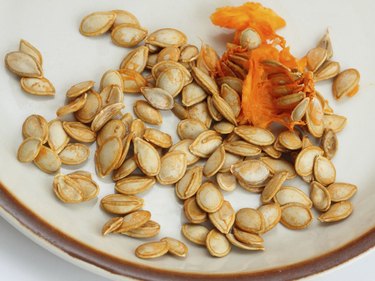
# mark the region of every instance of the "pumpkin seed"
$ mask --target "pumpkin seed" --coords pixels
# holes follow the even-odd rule
[[[312,142],[311,141],[307,135],[306,135],[302,137],[302,150],[306,148],[306,147],[313,146]]]
[[[318,156],[315,158],[314,165],[314,176],[317,181],[323,185],[327,185],[331,184],[335,181],[336,177],[336,171],[334,166],[332,162],[328,159],[323,156]]]
[[[188,112],[185,107],[175,101],[174,106],[171,111],[173,112],[175,116],[179,118],[181,120],[187,119],[189,116]]]
[[[191,197],[194,196],[200,187],[201,186],[203,173],[202,174],[203,168],[200,166],[196,166],[186,171],[185,175],[177,182],[175,190],[176,192],[177,197],[181,199],[186,199]]]
[[[156,81],[156,87],[160,88],[168,92],[172,97],[176,97],[180,92],[182,89],[184,85],[184,81],[183,74],[181,70],[177,68],[168,68],[159,74],[159,75]]]
[[[131,13],[127,11],[123,10],[113,10],[112,13],[113,11],[116,15],[116,18],[112,26],[114,28],[121,24],[125,24],[124,23],[128,24],[132,24],[138,26],[140,26],[138,19]]]
[[[219,95],[219,89],[215,81],[215,80],[205,73],[200,69],[196,67],[192,67],[192,73],[195,80],[197,84],[203,88],[206,92],[211,94],[214,95],[216,94]]]
[[[261,153],[261,149],[258,147],[247,142],[239,140],[239,141],[226,142],[224,143],[224,147],[226,151],[237,155],[244,156],[257,156]]]
[[[148,102],[141,100],[137,100],[134,104],[133,108],[135,115],[143,121],[150,124],[157,125],[161,125],[163,121],[162,118],[160,111],[151,106]]]
[[[43,59],[41,54],[39,50],[29,42],[23,39],[21,39],[19,45],[19,51],[27,54],[35,58],[40,65],[44,64],[43,63]]]
[[[187,224],[183,224],[181,230],[183,235],[190,241],[196,244],[201,245],[206,245],[206,239],[209,232],[209,230],[205,227],[201,225]]]
[[[80,96],[87,92],[94,87],[95,82],[90,80],[88,81],[84,81],[74,85],[70,88],[69,89],[66,94],[66,97],[70,99],[71,98],[75,98]]]
[[[332,205],[328,211],[322,214],[318,217],[319,221],[324,222],[336,222],[344,219],[348,217],[352,213],[353,209],[353,208],[352,204],[348,201],[342,201]]]
[[[317,47],[312,49],[307,53],[306,57],[307,61],[307,67],[310,71],[314,72],[315,71],[326,61],[327,57],[327,50],[323,48],[319,47]]]
[[[101,207],[106,211],[113,214],[118,214],[123,215],[137,210],[141,208],[143,205],[144,200],[141,198],[135,196],[118,194],[112,194],[105,196],[101,201]]]
[[[302,142],[300,138],[296,132],[292,131],[284,131],[279,134],[278,139],[281,145],[290,150],[296,150],[301,148],[302,146]]]
[[[212,154],[207,160],[204,166],[203,173],[206,177],[210,177],[215,175],[220,169],[224,163],[225,157],[225,153],[224,146],[220,145]]]
[[[113,175],[112,178],[115,181],[117,181],[126,177],[131,174],[131,173],[137,169],[137,165],[133,157],[124,161],[119,168],[115,170]]]
[[[192,82],[194,80],[193,79],[190,73],[184,66],[177,62],[171,61],[162,61],[160,62],[159,62],[155,65],[154,66],[151,71],[154,78],[157,79],[162,72],[167,69],[172,68],[178,68],[183,74],[184,81],[184,86]]]
[[[168,246],[168,252],[176,256],[181,257],[186,257],[188,253],[188,249],[186,245],[182,242],[176,239],[170,237],[167,237],[163,238],[159,241],[163,241],[167,242]]]
[[[326,129],[330,129],[335,133],[337,133],[341,131],[345,128],[347,120],[347,118],[346,117],[334,114],[330,115],[324,115],[323,120],[325,130]]]
[[[186,45],[182,47],[181,46],[181,51],[179,59],[179,61],[184,62],[190,62],[196,60],[199,54],[199,50],[196,46],[192,45]]]
[[[216,180],[218,184],[219,187],[223,190],[228,192],[233,191],[236,187],[236,178],[230,173],[217,173],[216,176]]]
[[[297,203],[306,206],[307,208],[311,208],[312,206],[312,202],[305,193],[300,190],[297,188],[289,186],[284,186],[280,188],[280,189],[273,198],[275,202],[282,206],[291,203]]]
[[[276,138],[276,140],[273,144],[274,149],[277,151],[281,152],[282,153],[286,153],[290,151],[282,145],[281,146],[280,142],[278,138]]]
[[[263,203],[269,203],[273,198],[279,190],[286,179],[289,172],[283,171],[275,174],[271,179],[266,185],[262,192],[261,199]]]
[[[359,86],[360,74],[357,69],[351,68],[343,71],[337,75],[333,82],[332,87],[333,94],[335,98],[335,99],[339,99],[344,96],[350,96],[354,95],[357,91]]]
[[[146,68],[151,69],[157,64],[157,58],[158,54],[149,54],[147,60],[146,64]]]
[[[91,90],[86,93],[87,95],[86,102],[83,107],[74,113],[76,119],[81,122],[84,123],[90,123],[100,111],[102,107],[102,103],[100,95],[96,92],[92,90]]]
[[[330,197],[332,202],[338,202],[347,200],[351,198],[357,191],[357,186],[347,183],[337,183],[339,182],[331,184],[327,187],[328,193],[329,191]]]
[[[237,94],[241,94],[242,92],[243,82],[241,79],[234,77],[226,76],[222,76],[224,77],[220,77],[217,79],[217,83],[220,87],[224,84],[226,84],[237,92]]]
[[[178,47],[183,45],[187,43],[187,38],[185,34],[178,30],[170,28],[162,28],[164,29],[159,29],[155,31],[148,36],[145,41],[146,43],[161,47],[166,47],[173,46]]]
[[[186,160],[186,154],[182,152],[178,151],[172,151],[174,152],[169,152],[164,155],[161,159],[161,166],[159,174],[157,175],[157,179],[160,184],[168,185],[166,184],[173,184],[177,182],[184,176],[186,169],[187,165]]]
[[[127,134],[131,132],[130,131],[131,125],[133,121],[133,117],[131,113],[126,113],[121,117],[121,121],[125,124],[126,132]]]
[[[115,232],[118,233],[122,233],[139,227],[146,223],[151,218],[151,214],[149,211],[143,210],[138,210],[123,216],[123,221],[121,225]]]
[[[146,128],[144,123],[143,121],[139,119],[135,119],[131,124],[130,131],[134,136],[135,137],[137,137],[142,138],[144,134],[145,128]]]
[[[79,189],[82,194],[82,202],[84,201],[88,201],[93,199],[96,198],[99,192],[99,186],[92,180],[91,175],[91,173],[89,178],[87,175],[75,174],[70,174],[66,176],[78,183],[78,185]]]
[[[234,129],[234,125],[230,123],[225,121],[221,121],[221,122],[214,124],[213,128],[219,133],[222,134],[230,134]]]
[[[56,115],[59,117],[66,115],[70,113],[73,113],[81,109],[85,105],[87,98],[87,94],[84,94],[69,103],[65,105],[60,107],[56,112]]]
[[[293,110],[291,114],[291,120],[296,122],[302,120],[302,119],[305,115],[306,112],[309,105],[310,99],[309,97],[306,97],[297,104]]]
[[[96,153],[95,157],[97,168],[97,172],[100,177],[103,177],[109,174],[113,170],[114,170],[121,157],[121,153],[123,149],[123,145],[121,139],[115,136],[112,136],[105,141],[99,148]]]
[[[187,165],[190,165],[196,163],[199,159],[200,158],[196,156],[190,152],[189,147],[192,143],[194,141],[190,139],[184,139],[182,140],[171,147],[170,146],[169,152],[176,151],[180,151],[184,153],[185,153],[186,157]]]
[[[289,172],[288,173],[287,179],[292,179],[296,177],[297,175],[295,170],[292,164],[285,160],[281,159],[274,159],[267,157],[262,157],[261,160],[269,168],[270,172],[274,174],[280,172],[285,171]]]
[[[330,195],[328,191],[324,186],[317,182],[313,181],[311,184],[310,196],[311,200],[312,201],[315,208],[319,211],[325,212],[326,211],[330,208],[331,204],[331,200]]]
[[[277,159],[281,157],[282,155],[283,154],[279,151],[275,149],[273,145],[268,145],[270,146],[262,146],[262,150],[268,155],[275,159]],[[289,174],[288,177],[290,176]],[[293,169],[294,171],[294,168]]]
[[[127,69],[120,69],[118,71],[122,77],[124,83],[124,87],[123,89],[124,93],[140,93],[142,87],[146,86],[147,82],[145,78],[139,73],[133,70]]]
[[[264,242],[263,238],[256,234],[246,232],[234,227],[233,230],[233,234],[236,239],[242,243],[248,245],[263,246],[263,242]]]
[[[332,45],[328,29],[326,32],[320,40],[316,47],[319,47],[325,49],[326,49],[327,53],[327,59],[329,59],[333,56],[333,52]]]
[[[78,141],[87,143],[92,142],[96,140],[96,133],[90,129],[91,128],[79,122],[69,122],[63,121],[62,125],[66,133],[72,138]]]
[[[22,77],[20,81],[21,87],[25,92],[35,95],[42,96],[54,96],[55,94],[55,89],[53,85],[48,79],[44,78],[45,77],[40,78]]]
[[[214,72],[219,62],[219,57],[217,53],[214,48],[207,44],[202,44],[200,53],[200,57],[201,57],[205,65],[209,72],[210,73]]]
[[[231,244],[241,249],[248,250],[264,250],[264,247],[261,245],[249,245],[241,242],[237,240],[233,234],[229,233],[230,234],[226,234],[226,237]]]
[[[61,174],[57,174],[54,178],[53,183],[53,189],[55,194],[62,202],[67,203],[77,203],[82,202],[83,199],[82,192],[80,191],[78,182],[65,175]]]
[[[120,65],[120,69],[125,69],[135,71],[139,73],[142,73],[146,66],[148,58],[148,48],[145,46],[141,46],[137,48],[128,53],[126,56],[122,61]]]
[[[243,48],[251,50],[256,48],[260,45],[262,41],[260,36],[258,33],[258,32],[251,28],[246,28],[241,32],[240,39],[240,44]]]
[[[150,128],[146,128],[144,133],[143,138],[149,142],[155,145],[163,148],[167,148],[171,147],[173,143],[172,140],[171,136],[167,134],[156,129]]]
[[[295,162],[295,169],[298,175],[303,176],[307,176],[311,174],[312,174],[314,165],[315,157],[323,155],[323,151],[320,147],[314,146],[310,146],[305,148],[299,153]]]
[[[142,86],[141,91],[143,95],[146,99],[154,108],[164,110],[172,109],[174,105],[174,101],[173,98],[168,91],[165,90],[160,88],[155,88],[143,87]]]
[[[128,176],[116,182],[115,187],[116,191],[117,191],[122,194],[127,195],[133,195],[144,192],[149,189],[155,184],[155,180],[153,177],[135,176]]]
[[[269,203],[271,204],[266,204],[259,207],[258,210],[263,216],[264,220],[264,227],[261,233],[264,233],[269,231],[277,225],[281,218],[281,209],[278,203]]]
[[[89,179],[92,179],[92,177],[91,173],[86,171],[81,170],[77,170],[73,172],[68,174],[69,176],[74,175],[78,175],[83,176]]]
[[[191,197],[184,201],[184,210],[185,216],[190,223],[197,224],[205,222],[207,219],[207,213],[200,208],[197,203],[195,197]]]
[[[8,69],[15,74],[21,77],[39,78],[43,76],[43,72],[42,67],[36,59],[32,56],[26,53],[18,51],[14,51],[6,54],[5,59],[5,64]]]
[[[221,137],[214,131],[212,130],[207,130],[198,135],[193,142],[189,147],[190,152],[195,155],[203,158],[207,158],[221,145],[222,141]]]
[[[157,57],[157,62],[163,61],[167,61],[169,60],[178,62],[180,55],[180,50],[178,47],[172,46],[171,46],[163,48],[158,54]]]
[[[268,178],[270,174],[269,170],[265,164],[262,161],[258,160],[245,160],[247,161],[240,162],[231,166],[231,172],[238,180],[243,182],[249,185],[256,185],[264,182]]]
[[[210,182],[206,182],[201,185],[197,192],[196,199],[198,204],[201,209],[209,213],[211,213],[215,212],[220,209],[223,203],[224,202],[222,193],[220,191],[214,183]]]
[[[226,236],[219,232],[215,229],[213,229],[207,234],[206,241],[206,245],[209,252],[212,256],[219,257],[223,257],[230,253],[231,247],[231,245],[227,239]]]
[[[267,145],[271,145],[275,140],[275,138],[273,134],[268,130],[261,128],[251,126],[247,125],[242,125],[235,128],[234,131],[236,134],[245,140],[253,144],[258,145],[266,146]]]
[[[27,117],[24,122],[22,126],[22,134],[24,138],[26,138],[33,137],[41,140],[43,144],[47,142],[48,136],[48,124],[44,117],[37,115],[34,114]]]
[[[338,62],[332,61],[327,61],[324,63],[315,71],[314,76],[314,81],[316,82],[325,80],[336,77],[339,74],[340,70],[340,65]]]
[[[42,141],[38,138],[30,137],[25,139],[19,147],[17,153],[17,159],[21,162],[32,162],[37,156],[39,152],[42,145]]]
[[[290,229],[297,230],[303,229],[307,227],[311,224],[313,217],[310,209],[304,205],[303,204],[295,203],[290,203],[281,207],[281,218],[280,222],[286,227]]]
[[[220,172],[229,172],[232,165],[238,163],[243,160],[243,157],[227,152],[226,151],[225,156],[224,163],[222,167],[219,171]]]
[[[79,143],[75,143],[73,144],[68,144],[59,154],[62,164],[71,165],[76,165],[80,164],[84,162],[89,158],[90,152],[89,148],[85,145]]]
[[[197,83],[193,82],[184,87],[182,91],[182,104],[186,106],[191,106],[201,102],[205,99],[206,99],[207,95],[203,88],[198,85]]]
[[[209,112],[207,102],[201,102],[192,106],[187,109],[188,113],[190,119],[195,119],[200,121],[204,123],[208,128],[211,126],[212,120],[211,116]]]
[[[61,166],[61,161],[56,152],[47,147],[43,146],[42,145],[37,156],[34,160],[34,163],[38,168],[47,173],[53,173],[59,170]]]
[[[248,59],[244,57],[241,55],[229,55],[229,60],[234,64],[242,68],[243,69],[248,71],[249,69],[249,64]]]
[[[122,88],[121,88],[117,85],[109,85],[105,87],[104,87],[102,91],[101,90],[100,95],[102,102],[102,106],[103,108],[111,104],[120,103],[122,103],[124,98],[124,96],[122,92]]]
[[[262,213],[261,213],[255,209],[249,208],[243,208],[239,210],[238,210],[236,214],[235,222],[235,226],[244,231],[252,233],[260,233],[264,228],[264,219]]]
[[[222,84],[221,87],[221,91],[220,93],[223,98],[226,102],[231,108],[236,118],[239,116],[241,109],[241,101],[240,97],[236,91],[228,85],[226,84]]]
[[[120,120],[113,119],[106,123],[100,131],[97,138],[97,142],[98,146],[101,146],[105,141],[111,137],[115,136],[119,138],[119,139],[123,139],[125,137],[126,131],[124,123]]]
[[[121,154],[121,156],[118,162],[114,168],[114,169],[118,169],[122,164],[125,160],[128,154],[130,147],[132,139],[133,141],[134,135],[133,133],[129,133],[122,142],[123,144],[123,148]]]
[[[220,208],[220,209],[215,212],[211,213],[208,214],[208,216],[213,225],[222,233],[226,234],[229,233],[229,232],[233,225],[235,220],[235,212],[232,206],[229,201],[224,201]]]
[[[295,93],[288,95],[287,95],[280,97],[275,100],[275,104],[280,108],[285,109],[292,109],[297,105],[305,98],[306,98],[306,95],[303,91]]]
[[[123,232],[120,234],[128,235],[126,236],[137,238],[148,238],[156,236],[160,231],[160,226],[157,222],[150,220],[146,222],[146,223],[139,227],[138,228]]]
[[[95,131],[96,132],[100,130],[104,125],[123,109],[126,106],[122,103],[115,103],[110,105],[109,105],[104,108],[96,115],[91,124],[91,130]]]
[[[133,141],[134,147],[134,152],[135,160],[138,166],[142,171],[142,172],[148,176],[155,176],[160,173],[161,166],[161,162],[159,154],[153,146],[147,142],[136,136]]]
[[[117,45],[123,47],[133,47],[137,45],[147,37],[148,31],[136,25],[132,24],[125,23],[119,25],[112,30],[111,35],[112,42]]]
[[[70,139],[69,137],[66,133],[63,127],[62,122],[58,119],[54,119],[48,123],[48,143],[51,149],[55,151],[56,153],[60,153],[66,146],[69,143]]]
[[[213,102],[213,100],[212,96],[208,96],[207,99],[207,108],[210,115],[215,121],[221,121],[223,119],[223,115],[217,110]]]
[[[338,141],[335,132],[331,129],[326,129],[321,139],[320,145],[324,152],[325,157],[329,158],[327,159],[332,159],[336,153],[336,152],[338,148]]]
[[[107,235],[114,232],[115,231],[122,225],[123,219],[122,217],[113,217],[115,218],[111,218],[108,222],[106,222],[102,229],[102,235]]]
[[[116,14],[112,11],[107,11],[105,12],[95,12],[88,15],[83,18],[81,22],[79,30],[82,35],[87,36],[97,36],[103,34],[109,30],[114,22],[116,18]]]
[[[223,117],[234,125],[237,126],[237,123],[236,118],[232,109],[230,105],[221,97],[217,94],[214,94],[212,100],[213,98],[213,103],[217,110],[221,113]]]

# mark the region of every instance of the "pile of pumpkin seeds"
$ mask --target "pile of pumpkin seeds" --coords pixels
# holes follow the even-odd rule
[[[112,176],[116,193],[105,196],[101,201],[101,209],[115,216],[103,225],[102,235],[114,233],[140,239],[154,237],[160,232],[160,225],[151,219],[151,212],[142,209],[144,200],[137,196],[157,183],[164,185],[174,185],[188,223],[182,225],[181,232],[187,240],[206,247],[211,255],[217,257],[227,256],[233,246],[245,250],[256,251],[265,249],[262,235],[274,228],[279,222],[289,229],[298,230],[307,228],[313,220],[312,207],[321,213],[318,219],[325,223],[343,220],[351,214],[353,207],[349,200],[356,192],[357,188],[354,184],[336,182],[336,171],[332,161],[338,147],[337,134],[346,126],[346,117],[335,114],[325,98],[317,92],[316,97],[303,99],[295,108],[291,116],[294,121],[304,120],[308,126],[298,126],[293,130],[284,130],[277,134],[269,130],[248,125],[238,125],[236,120],[241,110],[243,60],[234,57],[229,65],[235,75],[214,79],[212,74],[219,59],[214,49],[205,43],[201,48],[187,43],[187,37],[180,31],[169,28],[159,29],[150,34],[139,23],[136,17],[127,11],[94,12],[82,20],[80,31],[84,36],[98,36],[110,30],[113,42],[119,46],[133,47],[144,41],[145,44],[134,49],[123,59],[118,70],[109,70],[104,73],[97,93],[94,81],[85,81],[72,86],[66,93],[68,103],[56,110],[57,118],[49,122],[39,115],[31,115],[24,122],[22,132],[25,139],[18,150],[18,159],[22,162],[34,162],[43,172],[56,173],[62,165],[76,165],[85,162],[90,152],[87,144],[96,142],[95,160],[96,172],[99,177]],[[332,46],[327,32],[316,48],[307,53],[308,69],[314,73],[315,82],[335,77],[333,91],[336,98],[349,94],[358,86],[359,74],[354,68],[340,73],[339,63],[328,60],[332,57]],[[53,191],[63,203],[76,203],[96,198],[99,188],[88,172],[77,171],[67,175],[57,174],[53,181]],[[156,258],[168,253],[185,258],[189,249],[184,243],[173,238],[166,237],[161,240],[140,245],[134,252],[140,259]],[[249,192],[260,194],[260,205],[257,209],[245,208],[236,211],[229,201],[225,200],[223,193],[234,191],[238,185]],[[163,122],[162,111],[171,110],[180,120],[176,130],[181,141],[174,144],[170,135],[155,128]],[[39,70],[37,62],[32,56],[19,53],[18,66],[7,56],[7,65],[14,72],[22,76],[26,71],[18,68],[31,61]],[[135,118],[129,113],[124,113],[123,94],[142,94],[141,98],[133,104]],[[246,29],[241,36],[241,41],[247,48],[257,48],[257,33]],[[310,194],[306,195],[303,191],[285,182],[298,176],[310,185]],[[286,67],[277,62],[267,61],[268,66],[274,69],[274,79],[278,79],[277,70]],[[73,115],[77,121],[62,121],[65,115]],[[276,82],[283,85],[282,74]],[[142,174],[133,174],[138,168]],[[33,76],[40,77],[40,71]]]

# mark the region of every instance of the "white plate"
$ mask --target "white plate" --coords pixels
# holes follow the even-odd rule
[[[355,67],[361,72],[361,88],[357,96],[338,102],[332,101],[330,83],[323,83],[319,88],[330,102],[337,113],[345,115],[349,120],[346,129],[339,135],[340,149],[334,160],[337,170],[337,181],[353,182],[360,188],[352,201],[356,210],[346,221],[324,227],[315,220],[309,229],[302,231],[290,231],[280,225],[264,237],[266,249],[264,253],[247,253],[234,249],[226,258],[218,259],[211,258],[205,249],[187,242],[190,251],[188,259],[182,260],[169,256],[147,262],[136,258],[132,252],[142,241],[114,235],[103,238],[100,234],[101,225],[110,217],[99,208],[99,200],[105,195],[113,192],[113,183],[106,179],[96,179],[102,188],[98,200],[74,206],[61,204],[54,196],[51,186],[53,177],[42,172],[31,164],[21,164],[16,159],[16,151],[22,140],[21,127],[25,118],[32,113],[44,115],[49,121],[55,117],[55,110],[64,103],[66,90],[75,83],[86,80],[96,80],[98,85],[102,74],[108,69],[117,68],[122,59],[129,50],[112,45],[108,34],[98,38],[83,37],[78,31],[80,20],[88,13],[101,10],[124,9],[131,11],[149,31],[164,27],[174,27],[186,33],[191,43],[199,45],[201,39],[215,47],[219,52],[223,51],[225,42],[231,40],[230,32],[214,26],[210,23],[209,16],[217,7],[228,5],[239,5],[238,1],[176,1],[172,0],[154,1],[41,1],[1,0],[0,23],[1,44],[0,56],[18,48],[19,39],[24,38],[39,48],[43,55],[45,75],[54,83],[58,94],[53,98],[35,97],[22,93],[17,79],[3,67],[0,74],[0,125],[0,177],[5,189],[1,189],[1,213],[16,224],[29,236],[44,241],[43,245],[61,253],[77,264],[87,264],[90,269],[99,268],[103,271],[140,278],[156,279],[171,278],[185,278],[217,276],[223,278],[236,275],[240,278],[260,277],[271,278],[279,270],[278,277],[293,278],[303,276],[326,269],[346,260],[373,246],[375,242],[375,195],[373,191],[375,155],[374,140],[375,103],[374,76],[375,46],[374,19],[372,13],[374,4],[370,1],[316,1],[309,3],[295,0],[281,1],[262,1],[264,5],[272,8],[287,21],[287,26],[280,33],[285,36],[295,55],[302,56],[311,48],[328,27],[333,41],[334,59],[341,63],[342,68]],[[145,200],[145,209],[152,211],[152,219],[161,223],[161,232],[158,237],[170,236],[185,240],[180,233],[180,226],[184,218],[181,212],[182,206],[176,199],[172,187],[156,185],[142,196]],[[236,208],[258,206],[258,196],[238,188],[234,192],[224,195]],[[164,122],[160,129],[173,135],[174,141],[178,141],[175,131],[178,120],[170,113],[163,113]],[[141,96],[125,95],[126,111],[132,112],[132,103]],[[87,164],[79,168],[94,171],[92,154]],[[299,181],[293,183],[308,193],[308,187]],[[72,171],[70,167],[63,167],[62,172]]]

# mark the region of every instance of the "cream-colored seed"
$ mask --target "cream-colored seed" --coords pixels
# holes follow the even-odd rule
[[[280,222],[286,227],[290,229],[296,230],[303,229],[307,227],[311,224],[313,217],[311,212],[309,208],[304,205],[297,203],[290,203],[281,207],[281,218]]]
[[[135,253],[138,258],[146,259],[150,259],[155,258],[162,256],[168,252],[169,246],[168,248],[168,243],[165,241],[161,241],[157,242],[151,242],[145,243],[141,245],[136,248]]]
[[[309,208],[313,207],[312,206],[312,202],[311,201],[306,194],[299,189],[294,187],[288,186],[283,186],[276,194],[274,198],[275,202],[282,206],[291,203],[298,203],[306,206]]]
[[[176,239],[170,237],[167,237],[163,238],[159,241],[163,241],[167,242],[168,246],[168,252],[176,256],[181,257],[186,257],[188,253],[188,249],[186,245],[182,242]]]
[[[188,224],[184,224],[181,229],[182,233],[186,239],[187,238],[190,241],[196,244],[205,246],[206,244],[206,239],[209,232],[209,230],[205,227],[201,225]]]
[[[199,206],[200,208],[209,213],[212,213],[218,211],[224,202],[223,195],[215,184],[211,182],[206,182],[201,185],[197,192],[196,199]]]
[[[212,256],[219,257],[223,257],[227,255],[230,251],[231,249],[231,245],[227,239],[226,236],[214,229],[212,229],[207,235],[206,241],[206,245],[209,252]]]
[[[318,218],[321,222],[336,222],[344,219],[351,215],[353,208],[352,204],[348,201],[342,201],[331,205],[331,206],[328,210],[328,211],[320,215]]]

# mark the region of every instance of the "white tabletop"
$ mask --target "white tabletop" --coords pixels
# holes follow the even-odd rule
[[[105,280],[104,278],[84,270],[59,258],[37,245],[20,233],[3,219],[0,216],[0,280],[5,280],[10,281],[14,280],[21,281],[67,281],[83,281],[87,280],[92,281],[101,281]],[[362,281],[371,281],[375,280],[375,250],[373,249],[357,258],[333,270],[308,278],[309,281],[324,281],[322,280],[337,281],[355,280]]]

